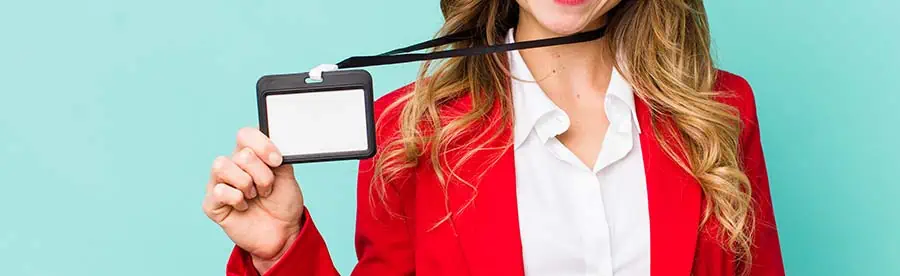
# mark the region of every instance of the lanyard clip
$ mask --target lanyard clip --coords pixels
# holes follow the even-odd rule
[[[337,65],[331,64],[322,64],[312,68],[309,72],[309,79],[315,81],[315,82],[319,82],[323,81],[322,77],[322,73],[324,72],[335,71],[339,69]]]

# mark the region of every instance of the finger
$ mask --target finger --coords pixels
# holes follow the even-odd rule
[[[242,197],[242,192],[229,185],[220,183],[216,185],[213,189],[213,204],[220,207],[229,206],[239,211],[246,211],[249,207],[246,200]]]
[[[254,184],[255,188],[259,193],[260,196],[266,197],[271,193],[275,178],[272,170],[268,165],[258,158],[250,148],[244,148],[234,155],[232,159],[242,170],[250,175]]]
[[[247,210],[249,207],[242,197],[240,191],[226,184],[214,184],[215,186],[211,187],[205,197],[203,203],[203,208],[204,212],[209,218],[217,223],[220,223],[229,216],[230,213],[235,210],[242,211]],[[236,194],[237,196],[232,196],[232,194]],[[217,187],[222,186],[222,188]]]
[[[224,183],[236,188],[242,192],[246,198],[250,199],[256,197],[256,190],[253,186],[253,181],[251,176],[245,172],[230,159],[225,157],[220,156],[214,161],[213,170],[213,182],[218,183]]]
[[[249,128],[243,128],[237,132],[237,143],[238,149],[249,148],[262,160],[271,167],[276,167],[280,165],[283,160],[280,152],[270,139],[257,129],[247,127]]]

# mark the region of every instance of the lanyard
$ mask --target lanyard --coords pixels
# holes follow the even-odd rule
[[[406,47],[393,50],[379,55],[369,56],[354,56],[346,59],[336,64],[324,64],[312,69],[309,75],[311,79],[321,81],[321,72],[326,71],[331,71],[339,69],[355,68],[393,64],[458,57],[482,55],[518,50],[551,46],[584,42],[595,40],[604,36],[606,28],[604,27],[595,30],[559,37],[503,44],[457,49],[453,49],[427,53],[410,53],[417,51],[441,46],[470,39],[475,35],[475,30],[466,30],[455,33]]]

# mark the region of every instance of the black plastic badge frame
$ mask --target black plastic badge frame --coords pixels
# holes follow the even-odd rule
[[[375,123],[373,105],[374,98],[373,94],[372,77],[366,70],[343,70],[339,71],[323,72],[321,82],[306,82],[310,75],[306,73],[271,75],[267,75],[260,78],[257,83],[257,93],[259,124],[261,132],[268,136],[269,132],[266,101],[266,96],[275,95],[309,93],[327,93],[331,91],[336,91],[352,89],[362,89],[364,93],[366,124],[366,130],[368,145],[366,150],[282,156],[285,163],[300,163],[365,159],[373,157],[376,153]]]

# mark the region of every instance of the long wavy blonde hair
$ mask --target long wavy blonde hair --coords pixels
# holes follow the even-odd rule
[[[742,171],[738,150],[741,124],[736,109],[715,99],[723,93],[713,91],[717,73],[711,56],[709,28],[702,0],[624,0],[607,14],[607,43],[612,53],[617,53],[617,68],[633,85],[636,94],[650,109],[654,134],[668,155],[699,181],[706,203],[703,222],[715,217],[721,229],[723,247],[734,253],[742,263],[748,264],[752,261],[751,248],[753,226],[749,178]],[[472,182],[453,172],[479,151],[492,150],[486,146],[497,139],[509,139],[500,128],[512,126],[512,99],[508,90],[510,79],[505,53],[490,55],[448,59],[442,62],[425,62],[420,70],[414,90],[387,108],[401,108],[399,119],[400,130],[396,138],[387,141],[376,160],[375,175],[371,189],[371,204],[386,203],[389,185],[404,177],[421,163],[432,166],[445,193],[450,177],[478,192]],[[515,0],[441,0],[440,6],[446,21],[437,36],[469,29],[480,30],[474,38],[434,50],[499,44],[504,41],[506,32],[518,22],[519,8]],[[460,115],[449,118],[440,112],[447,103],[465,96],[470,96],[472,108]],[[446,152],[464,150],[460,158],[445,160]],[[449,208],[444,221],[453,213]],[[485,118],[498,119],[485,123]]]

